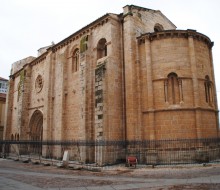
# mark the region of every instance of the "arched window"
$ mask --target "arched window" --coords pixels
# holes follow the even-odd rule
[[[162,25],[161,25],[157,23],[158,24],[155,24],[154,28],[154,32],[159,32],[164,30]]]
[[[179,79],[177,74],[175,73],[170,73],[167,77],[167,79],[164,84],[165,100],[165,102],[169,102],[171,104],[179,104],[182,100],[183,102],[182,87],[182,81]]]
[[[97,47],[97,59],[99,59],[103,57],[107,56],[107,50],[106,39],[103,38],[99,40]]]
[[[13,142],[14,138],[14,135],[12,133],[11,135],[11,139]]]
[[[212,81],[211,83],[210,79],[208,75],[206,75],[204,84],[205,90],[205,98],[207,103],[211,103],[212,101]]]
[[[79,48],[75,49],[74,53],[73,51],[72,62],[72,72],[77,72],[79,69],[79,49],[77,49]]]

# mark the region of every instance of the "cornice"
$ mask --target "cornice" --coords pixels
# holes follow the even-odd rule
[[[155,109],[147,110],[143,110],[142,113],[153,113],[160,112],[175,111],[198,111],[196,110],[203,111],[208,111],[217,113],[220,111],[214,108],[197,107],[183,107],[179,106],[177,107],[169,108]]]
[[[151,11],[156,12],[156,10],[151,9],[139,6],[131,4],[132,5],[127,5],[123,7],[123,8],[127,6],[129,6],[129,8],[130,10],[135,9],[139,10],[140,11]]]
[[[109,18],[113,19],[110,14],[105,14],[105,15],[99,18],[93,22],[79,30],[63,40],[53,46],[48,48],[46,52],[41,55],[29,63],[25,64],[22,68],[12,75],[8,76],[11,78],[15,78],[19,74],[21,70],[23,70],[25,66],[29,65],[32,66],[37,64],[45,60],[49,52],[52,51],[53,53],[60,49],[64,47],[73,41],[74,41],[81,38],[81,36],[82,36],[89,33],[97,27],[103,25],[108,22]]]
[[[31,62],[29,63],[31,67],[32,66],[35,65],[45,60],[47,55],[48,55],[48,51],[44,53],[35,59]]]
[[[139,44],[144,43],[145,43],[145,40],[153,41],[156,40],[172,38],[190,38],[190,37],[196,40],[202,41],[207,44],[209,48],[212,48],[214,44],[215,43],[211,41],[210,38],[205,35],[201,33],[196,32],[196,30],[193,30],[189,29],[187,30],[167,30],[158,32],[148,33],[143,34],[137,38]]]
[[[1,81],[6,81],[7,82],[9,80],[1,77],[0,78]]]
[[[51,49],[53,53],[62,48],[66,46],[72,42],[73,41],[80,39],[83,35],[91,33],[96,27],[101,26],[108,22],[109,18],[111,17],[110,14],[105,14],[105,15],[99,18],[93,22],[79,30],[63,40],[53,46],[53,47],[47,49],[49,50]]]
[[[15,78],[19,76],[20,73],[24,68],[27,64],[25,64],[21,69],[9,76],[9,78],[14,80]],[[29,63],[28,62],[28,64],[29,64]]]
[[[46,52],[40,56],[36,58],[32,61],[28,63],[25,64],[25,66],[24,64],[22,68],[13,74],[8,77],[13,79],[18,76],[19,76],[20,72],[25,69],[25,67],[29,65],[30,66],[36,65],[37,64],[45,60],[48,53],[49,52]]]
[[[167,80],[169,78],[165,77],[163,78],[153,79],[152,81],[154,82]],[[185,80],[190,79],[191,81],[192,77],[190,77],[178,76],[178,79],[182,79],[180,80],[187,79]]]

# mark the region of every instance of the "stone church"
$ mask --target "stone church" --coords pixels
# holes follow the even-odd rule
[[[217,100],[212,53],[213,42],[205,35],[194,30],[177,30],[175,25],[159,10],[153,10],[133,5],[128,5],[123,8],[123,13],[119,14],[108,13],[72,34],[58,43],[39,49],[37,57],[29,57],[13,63],[10,77],[7,104],[7,115],[4,136],[5,140],[28,140],[45,141],[49,140],[66,141],[70,140],[81,141],[108,141],[186,139],[217,138],[219,133]],[[86,150],[81,154],[83,161],[89,159],[98,162],[103,162],[104,156],[108,150],[103,148],[99,150]],[[55,151],[53,155],[58,156],[60,151]]]

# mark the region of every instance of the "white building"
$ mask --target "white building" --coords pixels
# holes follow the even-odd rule
[[[7,90],[8,80],[1,77],[0,78],[0,93],[6,94],[7,92]]]

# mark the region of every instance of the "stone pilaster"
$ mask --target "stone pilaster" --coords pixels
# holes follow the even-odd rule
[[[147,106],[148,114],[148,120],[149,126],[150,140],[155,140],[155,129],[154,118],[155,120],[154,113],[154,95],[153,90],[152,73],[152,66],[151,49],[151,43],[150,38],[146,37],[145,42],[146,61],[146,68],[147,74],[146,72],[147,78],[147,96],[148,108]]]
[[[138,102],[136,96],[137,98],[137,83],[136,78],[137,80],[136,65],[135,66],[136,58],[136,49],[135,32],[136,28],[135,27],[135,21],[131,14],[127,14],[125,18],[124,19],[124,28],[123,32],[124,38],[124,51],[125,75],[125,85],[126,107],[126,135],[127,135],[126,139],[128,140],[132,140],[136,139],[137,134],[138,122]]]
[[[28,127],[29,121],[29,113],[28,108],[30,103],[31,79],[31,74],[32,74],[30,65],[28,65],[21,71],[20,76],[20,83],[22,83],[21,88],[21,96],[17,106],[19,110],[18,113],[18,127],[20,127],[20,139],[23,140],[29,140],[29,125]]]
[[[65,135],[66,137],[65,130],[67,126],[66,121],[66,111],[68,91],[67,81],[68,79],[67,71],[68,67],[67,63],[68,64],[67,60],[68,54],[69,49],[68,46],[67,47],[62,54],[60,61],[61,61],[62,67],[62,98],[62,120],[60,128],[61,130],[61,140],[65,140]]]
[[[47,73],[45,76],[44,86],[45,90],[45,98],[44,113],[43,117],[45,118],[44,122],[43,131],[43,140],[52,140],[52,133],[51,129],[52,121],[52,103],[53,101],[52,88],[54,80],[53,79],[54,74],[53,71],[54,64],[53,63],[54,55],[55,54],[51,53],[47,56],[50,58],[47,58],[46,63],[47,63],[46,66],[45,72]]]
[[[199,108],[200,104],[199,87],[197,75],[196,58],[195,52],[194,43],[193,35],[192,35],[189,30],[188,41],[189,53],[189,57],[191,69],[192,76],[193,88],[193,96],[194,106],[196,109],[195,113],[196,115],[196,124],[197,138],[201,138],[202,136],[200,128],[201,126],[201,114],[199,109],[198,111],[198,106]]]
[[[220,133],[219,132],[219,115],[218,111],[219,113],[218,109],[219,111],[218,104],[217,95],[216,91],[217,93],[216,87],[215,76],[213,62],[212,49],[212,45],[213,47],[214,43],[212,43],[209,50],[210,65],[211,71],[211,75],[212,79],[211,79],[213,82],[213,93],[214,103],[213,101],[214,105],[214,109],[216,110],[215,116],[216,114],[216,127],[217,135],[215,136],[219,137]]]
[[[100,141],[104,140],[103,133],[104,131],[103,121],[104,97],[104,92],[105,88],[104,84],[105,68],[105,62],[100,62],[97,66],[95,72],[95,140]],[[96,146],[96,155],[95,153],[96,158],[95,159],[96,161],[99,165],[102,164],[103,160],[102,161],[103,155],[103,146]]]
[[[92,53],[89,48],[80,59],[81,69],[81,80],[81,84],[85,86],[83,87],[82,85],[82,92],[84,95],[85,100],[82,100],[86,103],[83,105],[81,103],[81,107],[85,109],[83,111],[84,117],[84,121],[85,125],[83,130],[85,131],[84,137],[85,136],[85,141],[94,141],[95,139],[95,111],[95,92],[94,94],[95,86],[95,76],[94,67],[96,63],[93,56],[92,57]],[[93,163],[95,162],[95,147],[93,146],[86,146],[86,154],[85,156],[86,162]],[[92,42],[92,37],[88,40],[91,40]]]

